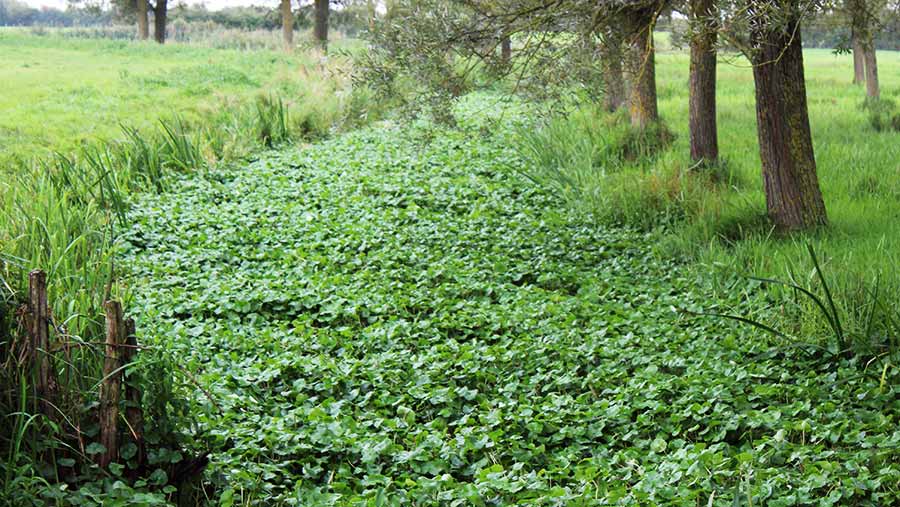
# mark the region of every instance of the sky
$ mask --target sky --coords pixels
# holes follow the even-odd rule
[[[278,0],[186,0],[170,0],[169,5],[171,6],[182,1],[190,5],[194,5],[202,3],[206,5],[209,10],[216,10],[228,7],[252,5],[260,5],[276,7],[278,4]],[[19,0],[30,6],[38,8],[43,6],[64,9],[67,7],[67,0]]]

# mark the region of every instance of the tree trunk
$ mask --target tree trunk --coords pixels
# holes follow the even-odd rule
[[[600,36],[600,55],[604,89],[604,106],[607,111],[612,112],[616,111],[626,102],[625,87],[625,80],[622,62],[623,57],[622,36],[616,27],[607,27]]]
[[[167,0],[157,0],[154,11],[154,38],[159,44],[164,44],[166,39],[167,6]]]
[[[880,96],[880,90],[876,55],[876,51],[874,45],[874,41],[870,41],[863,45],[865,68],[866,85],[867,97],[873,99],[878,99]]]
[[[768,25],[765,19],[752,20],[751,43],[757,50],[752,57],[756,96],[758,133],[763,179],[769,216],[779,230],[786,231],[805,229],[827,224],[827,216],[818,181],[808,116],[799,15],[795,13],[786,28],[779,30]],[[784,2],[788,9],[797,10],[793,2]]]
[[[632,126],[642,130],[659,120],[658,112],[655,70],[655,53],[652,35],[652,22],[644,24],[645,28],[638,31],[631,39],[630,58],[630,76],[631,86],[629,106]]]
[[[604,79],[606,88],[605,93],[605,106],[608,111],[613,112],[618,110],[626,103],[625,80],[622,63],[620,59],[609,61],[604,72]]]
[[[138,34],[139,40],[147,40],[149,37],[148,0],[137,0],[137,12]]]
[[[508,66],[510,64],[512,56],[511,41],[510,36],[503,36],[501,40],[501,61],[504,66]]]
[[[852,44],[852,49],[854,68],[854,75],[853,84],[860,85],[865,82],[864,50],[860,39],[855,30],[854,29],[851,36]]]
[[[695,32],[691,40],[689,107],[690,152],[692,160],[696,162],[702,161],[713,162],[717,160],[718,156],[717,121],[716,114],[716,63],[717,57],[715,46],[717,37],[715,24],[712,20],[714,13],[714,0],[692,0],[691,7]]]
[[[284,46],[287,51],[292,51],[294,46],[293,41],[293,31],[294,19],[291,4],[291,0],[281,0],[282,33]]]
[[[321,45],[323,49],[327,49],[328,37],[329,4],[329,0],[315,0],[315,13],[314,36],[315,40]]]

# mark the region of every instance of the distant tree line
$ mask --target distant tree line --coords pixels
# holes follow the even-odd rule
[[[0,26],[57,26],[61,27],[107,25],[118,23],[134,23],[137,10],[136,1],[125,4],[113,4],[111,9],[104,10],[88,7],[71,6],[64,10],[46,7],[34,8],[18,0],[0,0]],[[180,19],[188,22],[211,22],[226,28],[249,30],[275,30],[283,28],[284,6],[284,2],[279,6],[250,6],[232,7],[211,11],[204,6],[179,4],[171,8],[170,20]],[[826,48],[851,48],[852,32],[844,13],[832,10],[811,17],[803,27],[803,41],[805,47]],[[364,0],[342,2],[341,9],[331,9],[329,21],[331,26],[349,36],[357,36],[369,27],[371,14],[369,1]],[[880,50],[900,50],[900,18],[891,11],[879,19],[884,28],[874,36],[874,46]],[[683,37],[688,30],[688,20],[663,13],[656,27],[657,31],[669,31],[673,33],[673,42],[678,47],[680,41],[686,47],[688,42]],[[306,30],[313,27],[315,6],[313,2],[303,5],[291,6],[291,24],[294,30]]]
[[[826,12],[820,12],[813,16],[809,16],[802,28],[803,47],[812,48],[837,49],[852,49],[852,31],[845,11],[831,10]],[[900,50],[900,17],[895,9],[885,8],[885,12],[879,19],[880,30],[874,34],[874,44],[877,50],[889,50],[896,51]],[[671,40],[674,47],[678,49],[686,48],[689,44],[688,35],[690,31],[690,23],[688,19],[662,15],[656,26],[656,30],[664,32],[671,32],[673,36]]]
[[[192,22],[213,22],[224,27],[250,30],[259,29],[276,30],[282,28],[282,7],[272,2],[272,6],[250,6],[226,8],[212,12],[202,5],[191,5],[179,4],[171,9],[171,18]],[[367,28],[367,6],[362,2],[344,2],[340,9],[330,9],[329,23],[333,28],[354,37]],[[295,1],[290,4],[294,30],[305,30],[314,27],[316,5],[312,2],[299,2]]]
[[[65,10],[45,7],[35,8],[17,0],[0,0],[0,26],[67,26],[108,24],[113,22],[114,13],[110,11],[102,11],[94,9],[71,7]]]
[[[827,13],[823,13],[810,19],[804,29],[804,43],[807,47],[830,48],[847,48],[852,49],[852,41],[853,31],[846,21],[847,14],[833,11]],[[900,50],[900,17],[895,10],[885,9],[884,13],[877,18],[881,29],[874,34],[874,46],[880,50]]]
[[[52,8],[34,8],[18,0],[0,0],[0,26],[51,26],[56,27],[89,26],[138,23],[141,6],[135,0],[113,1],[108,9],[100,9],[84,5],[74,4],[64,10]],[[177,4],[172,6],[163,1],[147,3],[148,28],[155,24],[156,12],[165,5],[167,11],[165,15],[166,21],[182,20],[190,23],[199,22],[211,22],[226,28],[249,30],[277,30],[283,27],[283,9],[273,1],[266,5],[231,7],[213,11],[202,5]],[[338,8],[330,9],[328,22],[331,27],[349,36],[356,36],[369,27],[369,7],[366,1],[343,1]],[[292,26],[294,30],[307,30],[314,26],[316,5],[312,2],[300,2],[296,1],[287,3],[291,8]]]

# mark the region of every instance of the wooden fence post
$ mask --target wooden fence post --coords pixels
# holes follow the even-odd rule
[[[132,433],[137,450],[136,459],[139,471],[146,465],[146,448],[144,438],[144,434],[141,393],[137,378],[130,378],[125,381],[126,420]],[[123,359],[122,364],[126,365],[132,362],[138,351],[137,345],[135,323],[133,317],[125,320],[126,346],[123,352]]]
[[[115,301],[106,301],[104,305],[106,316],[106,339],[105,356],[100,394],[100,442],[106,450],[98,457],[98,464],[102,467],[107,467],[110,463],[118,460],[118,440],[117,427],[121,382],[120,346],[123,341],[124,329],[121,305]]]
[[[35,270],[29,273],[29,309],[30,313],[29,330],[31,357],[32,363],[35,367],[36,379],[35,387],[41,412],[48,417],[54,417],[54,403],[56,398],[57,384],[54,377],[50,357],[49,328],[50,318],[45,271]]]

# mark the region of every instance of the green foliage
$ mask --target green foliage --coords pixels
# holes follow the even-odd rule
[[[148,196],[136,204],[123,250],[141,319],[154,333],[153,344],[171,351],[198,380],[192,399],[202,432],[212,438],[211,482],[221,485],[220,505],[704,505],[708,503],[768,505],[885,505],[897,502],[899,483],[896,385],[900,379],[896,354],[861,360],[845,358],[826,366],[764,334],[722,321],[686,319],[674,309],[723,313],[733,310],[766,321],[782,311],[762,304],[771,294],[758,282],[723,299],[711,299],[702,278],[682,265],[650,255],[654,236],[603,227],[568,209],[556,193],[536,190],[515,175],[523,163],[503,129],[490,136],[493,116],[520,122],[483,97],[460,105],[462,131],[449,131],[425,122],[363,130],[307,147],[268,153],[248,165],[192,175],[161,196]]]

